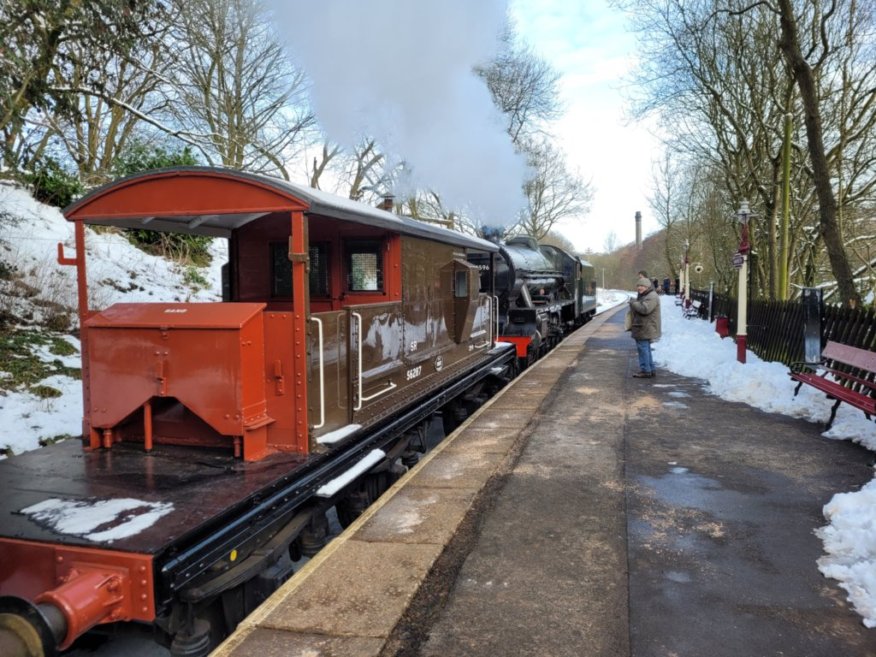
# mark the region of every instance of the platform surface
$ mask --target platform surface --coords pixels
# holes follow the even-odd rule
[[[655,379],[632,379],[636,364],[634,343],[623,330],[622,313],[598,317],[492,400],[283,587],[214,653],[214,657],[466,656],[747,657],[859,657],[876,655],[876,636],[849,607],[840,588],[816,570],[822,544],[812,531],[825,523],[820,510],[835,492],[855,490],[872,478],[871,453],[855,445],[820,438],[818,426],[721,400],[704,392],[701,382],[660,371]]]

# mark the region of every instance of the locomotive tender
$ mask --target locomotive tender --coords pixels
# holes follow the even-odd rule
[[[507,311],[497,309],[492,281],[498,245],[310,189],[270,178],[222,169],[182,167],[137,174],[99,188],[64,210],[75,229],[75,256],[58,247],[59,263],[77,267],[84,409],[81,441],[70,440],[0,462],[0,653],[11,657],[58,654],[96,625],[128,620],[149,627],[176,657],[201,657],[291,574],[293,557],[316,550],[324,539],[327,510],[336,505],[341,522],[348,522],[422,451],[427,423],[440,411],[454,423],[513,376],[518,351],[499,341],[497,321],[507,327],[515,322],[508,291],[502,292]],[[89,304],[84,223],[228,238],[230,259],[224,270],[222,303],[119,303],[97,312]],[[562,310],[573,295],[554,291],[564,325],[577,321]]]

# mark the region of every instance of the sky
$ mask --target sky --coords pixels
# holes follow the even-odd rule
[[[646,126],[627,120],[629,112],[624,96],[629,74],[636,61],[636,37],[628,29],[626,16],[618,10],[610,8],[605,0],[510,0],[510,12],[516,23],[520,37],[561,74],[560,88],[565,114],[552,129],[565,152],[572,169],[577,169],[585,181],[590,181],[594,189],[594,197],[590,213],[582,219],[565,221],[559,231],[570,239],[579,251],[603,251],[609,234],[615,233],[618,246],[635,241],[635,211],[642,212],[643,236],[660,229],[647,202],[653,184],[652,166],[660,154],[659,141]]]
[[[828,419],[832,403],[824,395],[807,386],[795,397],[786,365],[762,361],[750,351],[746,365],[736,362],[736,345],[729,339],[722,340],[708,321],[683,319],[671,296],[662,296],[663,335],[654,356],[657,366],[700,381],[708,393],[731,401],[745,403],[762,410],[823,423]],[[876,478],[857,491],[837,491],[823,509],[825,525],[812,528],[823,542],[824,553],[816,565],[825,576],[837,579],[866,626],[876,628]],[[189,293],[182,282],[184,273],[160,258],[145,254],[117,235],[86,230],[90,267],[93,277],[92,292],[106,304],[121,301],[217,301],[224,240],[217,240],[215,263],[200,273],[213,284],[212,289]],[[5,229],[0,237],[0,248],[15,247],[3,259],[16,265],[45,300],[53,291],[44,280],[68,277],[72,268],[56,266],[54,245],[59,239],[72,245],[72,229],[57,209],[36,202],[25,192],[0,183],[0,206],[9,217],[22,217],[29,230],[14,234]],[[55,399],[42,400],[22,390],[0,395],[0,425],[6,428],[2,446],[12,448],[15,453],[39,448],[38,439],[77,432],[81,426],[82,402],[80,381],[58,375],[42,382],[58,389],[63,394]],[[825,438],[856,441],[871,451],[876,451],[876,425],[857,410],[841,404],[831,431],[822,434]],[[74,523],[76,532],[87,533],[92,530],[84,523],[95,509],[85,509],[54,498],[48,508],[31,509],[34,513],[47,512],[59,523]],[[145,505],[142,501],[122,499],[96,509],[123,518],[126,508]],[[600,291],[600,312],[628,299],[627,291]],[[60,358],[67,366],[78,367],[77,355]],[[149,519],[156,519],[169,510],[155,507]],[[38,355],[49,362],[59,357],[41,350]],[[124,526],[124,531],[140,531],[140,526]],[[77,339],[67,336],[71,344],[79,348]],[[28,310],[39,314],[39,306],[34,305]]]

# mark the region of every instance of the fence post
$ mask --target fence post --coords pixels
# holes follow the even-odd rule
[[[708,319],[710,323],[714,320],[714,311],[713,307],[714,303],[714,282],[710,281],[709,287],[708,308]]]
[[[808,364],[816,364],[820,362],[822,346],[821,341],[821,323],[823,299],[823,290],[816,288],[802,288],[801,302],[803,306],[803,329],[804,351],[804,361]]]

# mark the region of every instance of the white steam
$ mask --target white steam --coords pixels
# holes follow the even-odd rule
[[[395,162],[404,160],[412,171],[411,185],[436,190],[447,207],[467,211],[490,223],[512,223],[524,204],[521,186],[527,174],[525,159],[515,152],[484,82],[472,72],[474,65],[487,63],[496,53],[506,16],[507,0],[273,0],[277,31],[294,58],[311,79],[313,108],[328,137],[351,149],[364,136],[373,137]]]

